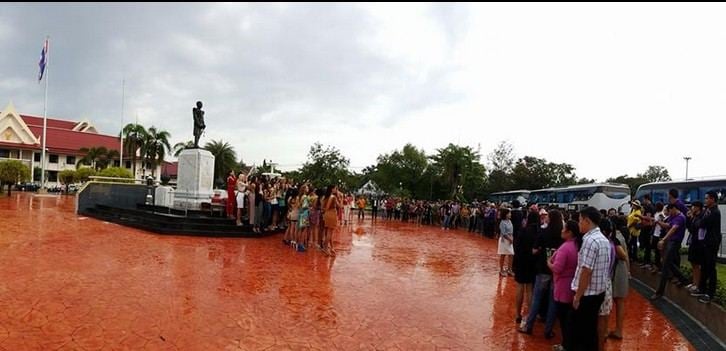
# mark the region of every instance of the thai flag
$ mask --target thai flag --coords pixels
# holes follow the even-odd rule
[[[39,82],[42,80],[47,61],[48,49],[48,39],[46,39],[43,46],[40,57],[39,66],[39,74],[38,78]]]

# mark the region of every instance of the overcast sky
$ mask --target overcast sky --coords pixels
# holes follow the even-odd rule
[[[23,5],[1,4],[0,9],[0,109],[11,99],[21,113],[43,115],[43,85],[37,84],[37,65],[43,37],[51,35],[49,116],[75,120],[89,118],[103,133],[117,134],[121,127],[121,81],[126,79],[124,124],[138,119],[141,124],[170,131],[173,143],[192,139],[192,108],[196,100],[203,100],[208,128],[202,142],[220,138],[231,143],[247,164],[271,159],[290,170],[305,162],[310,145],[316,141],[337,147],[350,159],[353,171],[374,163],[380,153],[389,152],[409,142],[431,153],[450,142],[478,147],[484,157],[503,139],[513,143],[517,156],[531,155],[574,165],[579,176],[603,180],[607,177],[641,172],[650,164],[666,166],[675,179],[685,176],[685,155],[693,156],[688,176],[725,175],[726,169],[721,141],[726,119],[726,6],[719,4],[506,4],[364,5],[342,4],[201,4]]]

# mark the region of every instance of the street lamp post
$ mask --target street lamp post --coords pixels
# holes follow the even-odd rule
[[[693,158],[689,156],[686,156],[682,158],[686,161],[686,168],[685,175],[685,179],[688,180],[688,167],[689,161]]]

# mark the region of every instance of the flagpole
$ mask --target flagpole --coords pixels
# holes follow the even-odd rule
[[[122,93],[121,114],[121,124],[122,130],[121,128],[120,149],[120,163],[119,167],[124,169],[123,160],[123,155],[124,143],[123,145],[124,138],[123,131],[124,127],[123,123],[124,119],[124,110],[125,88],[125,76],[122,80]]]
[[[41,185],[40,189],[41,193],[45,192],[46,188],[45,184],[46,158],[47,116],[48,85],[49,77],[49,35],[46,38],[46,43],[47,47],[45,55],[45,66],[44,70],[45,86],[44,111],[43,109],[43,124],[41,162]]]

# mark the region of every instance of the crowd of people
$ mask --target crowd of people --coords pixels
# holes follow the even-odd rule
[[[668,204],[652,203],[650,197],[646,195],[641,203],[637,200],[633,202],[633,209],[627,219],[627,229],[630,236],[628,244],[630,254],[633,259],[637,258],[639,250],[643,252],[641,268],[648,269],[655,274],[661,273],[660,283],[652,299],[660,299],[664,293],[667,282],[671,279],[678,287],[686,287],[692,296],[702,303],[710,303],[715,294],[717,277],[716,266],[717,255],[721,244],[721,217],[717,202],[718,194],[714,192],[707,192],[703,202],[692,201],[690,209],[679,199],[677,189],[670,189],[668,196]],[[684,239],[688,247],[688,260],[691,264],[693,276],[690,280],[681,272],[681,249]]]
[[[351,223],[352,209],[355,205],[353,195],[341,193],[336,185],[330,185],[325,188],[316,188],[309,183],[295,183],[288,179],[279,177],[275,178],[263,175],[251,176],[241,173],[236,176],[231,170],[227,178],[227,191],[226,212],[228,217],[235,220],[238,226],[247,225],[255,234],[269,231],[284,230],[283,243],[292,247],[297,251],[304,252],[313,247],[328,255],[335,255],[333,245],[333,234],[341,222],[347,225]],[[361,198],[362,204],[359,216],[365,208],[365,200]]]
[[[517,331],[531,335],[537,320],[544,322],[544,336],[548,339],[555,339],[554,326],[559,321],[561,333],[560,343],[553,346],[553,350],[603,350],[607,339],[623,339],[624,306],[629,287],[630,265],[639,263],[638,256],[642,251],[641,267],[661,274],[660,283],[652,299],[662,298],[667,283],[672,279],[674,284],[685,287],[703,303],[709,303],[714,296],[716,285],[716,258],[721,239],[717,194],[708,192],[704,203],[694,202],[689,210],[678,197],[678,190],[670,190],[668,204],[652,203],[649,196],[631,202],[632,210],[626,215],[613,209],[605,210],[588,207],[578,212],[523,204],[516,200],[509,204],[498,204],[487,202],[429,201],[387,197],[383,198],[358,196],[343,193],[334,185],[317,189],[307,183],[295,184],[283,178],[251,177],[230,173],[227,180],[228,198],[237,200],[228,202],[226,213],[240,225],[247,223],[256,232],[280,229],[286,230],[282,242],[301,252],[314,247],[328,255],[335,255],[331,237],[338,226],[351,224],[353,215],[357,212],[357,219],[364,220],[369,207],[372,220],[400,221],[422,225],[441,226],[442,230],[461,228],[498,240],[499,274],[501,278],[512,277],[516,283],[515,306],[515,320]],[[689,259],[693,268],[693,278],[690,282],[680,270],[680,247],[688,231]],[[614,308],[616,316],[614,328],[608,332],[609,317]]]
[[[709,303],[714,296],[716,284],[716,258],[721,239],[717,193],[707,192],[705,203],[693,202],[690,211],[678,197],[678,190],[671,189],[668,204],[653,204],[649,196],[631,202],[630,214],[590,207],[577,212],[522,204],[515,200],[510,205],[484,202],[463,203],[455,201],[421,201],[395,198],[371,199],[372,216],[375,221],[378,205],[383,209],[382,218],[426,225],[440,225],[443,230],[460,227],[498,240],[499,274],[502,278],[512,276],[516,282],[515,319],[519,333],[532,334],[536,321],[544,321],[544,338],[555,338],[554,325],[559,319],[562,342],[553,346],[553,350],[603,350],[607,339],[619,340],[623,338],[625,303],[629,288],[630,266],[636,264],[661,276],[659,285],[651,299],[659,299],[664,293],[666,284],[671,281],[678,286],[685,286],[700,302]],[[680,247],[688,231],[689,259],[693,266],[693,281],[688,281],[680,271]],[[610,313],[615,313],[615,326],[609,331]],[[365,207],[365,200],[358,199],[358,204]]]

